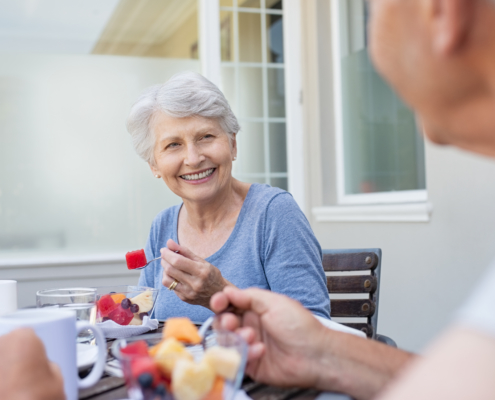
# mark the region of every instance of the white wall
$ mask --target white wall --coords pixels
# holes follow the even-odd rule
[[[200,61],[192,60],[85,55],[2,55],[0,66],[0,279],[19,279],[19,303],[21,307],[34,304],[34,292],[42,288],[86,285],[97,286],[121,283],[135,284],[138,275],[127,271],[124,260],[125,252],[144,247],[152,220],[159,211],[180,201],[166,186],[164,182],[154,178],[145,162],[134,153],[124,124],[130,107],[144,88],[165,81],[175,73],[185,70],[200,71]],[[94,255],[92,262],[80,262],[88,255]]]
[[[452,149],[442,148],[427,144],[426,151],[427,185],[429,200],[434,207],[430,223],[319,223],[312,219],[312,226],[323,248],[349,248],[380,247],[383,251],[382,275],[378,331],[396,340],[400,347],[418,352],[452,320],[455,311],[473,288],[495,253],[495,162]],[[309,142],[305,156],[309,171],[307,186],[310,207],[305,212],[310,216],[310,208],[324,205],[335,198],[334,163],[333,106],[331,97],[332,89],[329,0],[309,0],[303,16],[306,46],[306,82],[305,86],[306,134]]]

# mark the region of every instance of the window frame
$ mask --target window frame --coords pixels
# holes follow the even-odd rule
[[[342,2],[347,0],[337,0],[331,2],[331,14],[332,54],[332,58],[334,89],[335,139],[336,175],[336,187],[337,201],[338,205],[362,205],[385,204],[395,204],[427,202],[428,198],[427,188],[414,190],[381,192],[354,194],[346,194],[345,187],[344,135],[343,118],[342,85],[342,70],[340,61],[341,49],[340,18],[339,18]]]

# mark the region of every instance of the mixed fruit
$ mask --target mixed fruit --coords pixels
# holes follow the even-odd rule
[[[196,328],[188,318],[169,318],[166,323],[162,340],[150,349],[144,340],[132,343],[121,349],[123,361],[130,363],[130,376],[126,376],[127,381],[131,380],[139,385],[144,397],[149,398],[162,397],[169,393],[177,400],[222,400],[225,380],[234,381],[241,363],[241,356],[236,349],[216,345],[206,349],[198,362],[185,345],[196,345],[202,342]]]
[[[97,301],[97,320],[101,322],[111,320],[121,325],[141,325],[143,318],[149,314],[153,307],[153,294],[151,290],[147,290],[132,298],[127,298],[125,294],[121,293],[112,293],[104,295]]]

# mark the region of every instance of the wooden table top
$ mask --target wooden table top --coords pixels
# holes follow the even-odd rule
[[[254,400],[315,400],[322,392],[310,389],[301,389],[293,388],[291,389],[274,387],[252,381],[250,378],[246,377],[243,382],[242,389]],[[110,376],[105,373],[99,382],[91,388],[79,390],[79,400],[119,400],[128,398],[128,394],[125,385],[124,379],[116,377]],[[351,399],[347,396],[337,395],[327,393],[323,396],[324,400]],[[161,322],[158,329],[148,333],[155,333],[160,332],[164,328]],[[107,347],[111,347],[113,340],[108,340]]]

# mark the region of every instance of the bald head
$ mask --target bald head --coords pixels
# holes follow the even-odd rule
[[[495,156],[495,31],[495,0],[369,0],[371,8],[371,53],[377,68],[392,84],[406,101],[417,111],[424,125],[427,136],[436,143],[453,145],[487,155]]]

